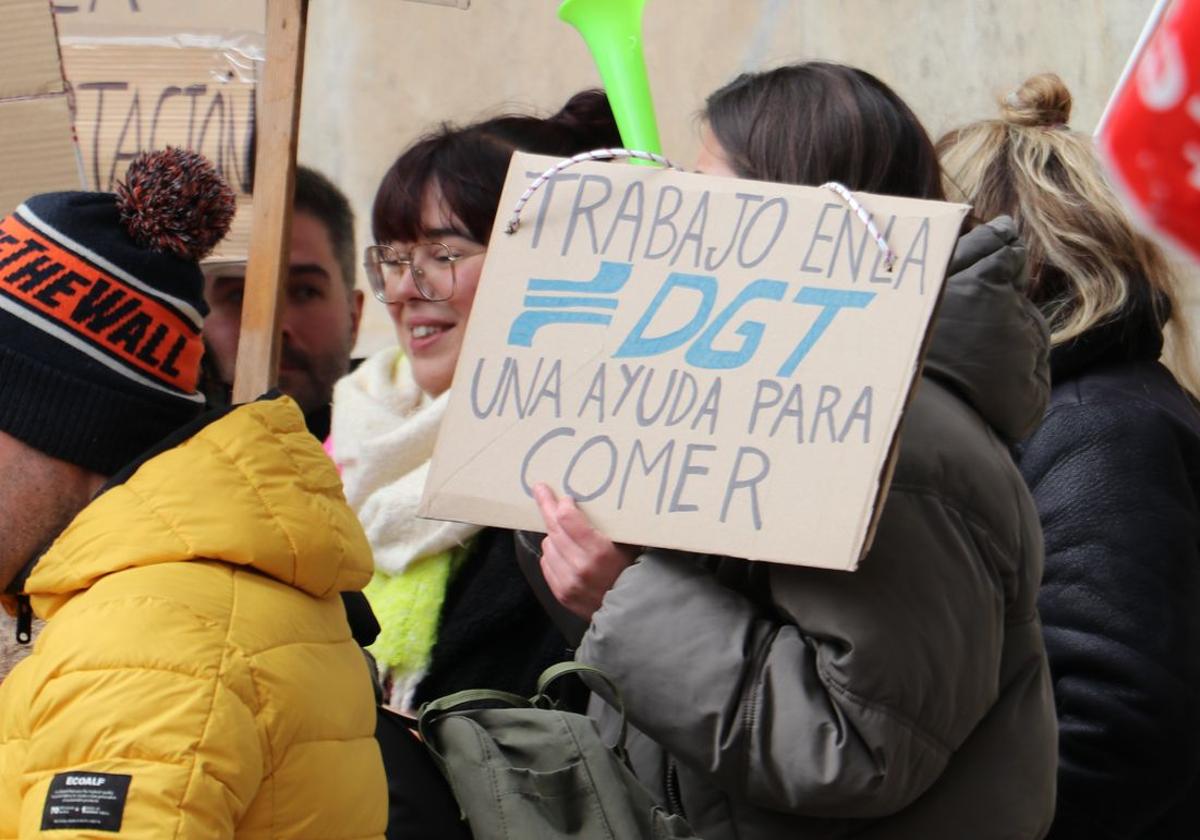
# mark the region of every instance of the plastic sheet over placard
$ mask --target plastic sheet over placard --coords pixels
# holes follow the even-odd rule
[[[411,2],[415,2],[427,4],[445,6],[465,10],[469,8],[471,0],[408,0]]]
[[[208,156],[238,194],[238,212],[229,234],[217,249],[216,256],[243,260],[248,250],[257,89],[265,54],[265,0],[210,0],[203,4],[172,2],[168,0],[141,0],[137,2],[58,4],[56,18],[65,75],[74,95],[75,120],[86,185],[88,189],[113,190],[131,159],[141,152],[172,145],[187,147]]]

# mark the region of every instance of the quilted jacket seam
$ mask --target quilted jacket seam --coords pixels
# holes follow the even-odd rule
[[[224,638],[221,640],[220,661],[217,674],[212,678],[212,685],[208,705],[198,743],[205,744],[212,723],[217,694],[220,690],[224,681],[229,656],[230,640],[233,624],[233,618],[237,604],[237,587],[231,575],[229,583],[231,594]],[[188,775],[188,780],[182,792],[176,808],[179,815],[173,837],[179,838],[184,827],[184,820],[182,815],[183,805],[192,789],[198,772],[197,751],[191,754],[191,768]]]
[[[263,492],[258,479],[248,471],[236,457],[216,440],[205,439],[205,443],[218,453],[242,477],[244,485],[250,487],[266,513],[272,527],[284,540],[289,547],[292,559],[290,580],[284,581],[295,586],[298,573],[300,552],[291,535],[283,526],[279,514],[274,505]]]
[[[887,704],[869,699],[858,694],[833,678],[821,663],[817,661],[817,670],[822,682],[828,688],[850,701],[883,715],[899,725],[919,740],[936,751],[948,760],[954,750],[932,733],[923,728],[907,715]]]
[[[1003,548],[999,543],[990,526],[981,520],[969,510],[951,500],[939,488],[916,484],[894,483],[891,488],[891,492],[898,492],[932,497],[942,506],[958,515],[962,520],[980,531],[982,536],[987,540],[989,548],[1001,555],[1012,553]]]

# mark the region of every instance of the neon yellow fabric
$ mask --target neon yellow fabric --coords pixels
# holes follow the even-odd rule
[[[447,587],[464,553],[462,548],[435,554],[417,561],[401,574],[392,576],[377,571],[364,591],[381,626],[380,636],[368,649],[380,664],[386,667],[394,680],[421,671],[427,667],[436,638]]]
[[[371,554],[359,523],[342,499],[338,476],[290,398],[239,407],[184,443],[144,463],[128,481],[104,493],[81,512],[34,568],[25,588],[37,613],[49,620],[31,655],[0,685],[0,838],[37,837],[52,776],[72,769],[132,776],[119,835],[123,838],[198,837],[253,838],[383,837],[387,815],[386,783],[374,731],[374,701],[366,660],[351,637],[339,591],[363,587],[371,575]],[[54,831],[54,837],[100,836],[89,832]]]
[[[427,664],[436,635],[440,612],[449,578],[450,552],[444,552],[416,562],[402,574],[393,577],[377,571],[364,591],[381,626],[380,635],[368,649],[378,662],[396,676],[423,670]]]

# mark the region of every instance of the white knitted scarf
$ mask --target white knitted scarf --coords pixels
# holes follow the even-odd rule
[[[335,386],[331,431],[334,460],[340,465],[348,503],[358,516],[374,551],[376,568],[389,575],[400,574],[415,560],[459,546],[480,530],[479,526],[422,519],[415,515],[421,498],[441,419],[448,401],[448,391],[434,400],[420,390],[413,378],[410,364],[398,348],[388,348],[369,357],[353,372]]]

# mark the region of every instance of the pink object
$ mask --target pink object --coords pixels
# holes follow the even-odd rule
[[[322,446],[326,453],[335,464],[340,475],[342,472],[342,467],[336,460],[334,453],[333,438],[331,433],[323,442]]]

